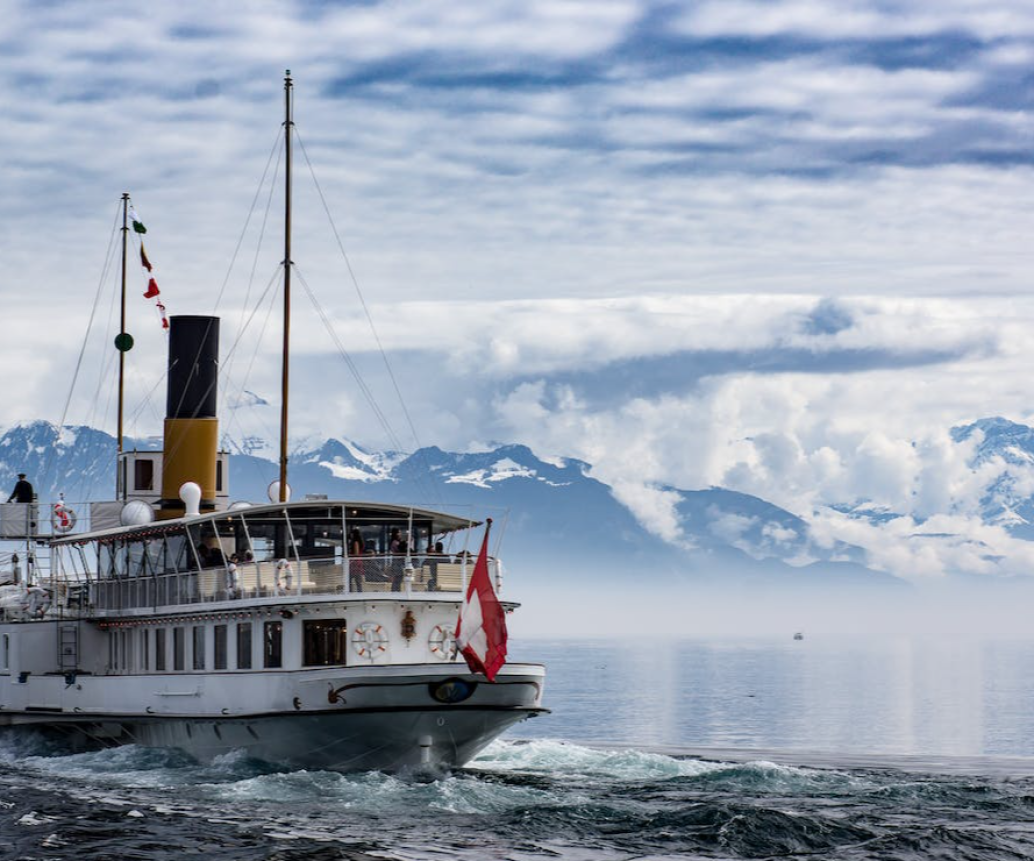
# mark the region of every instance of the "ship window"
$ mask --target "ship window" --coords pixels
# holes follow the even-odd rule
[[[308,621],[304,622],[303,634],[304,640],[304,666],[315,666],[342,665],[346,663],[347,647],[347,626],[345,620],[328,620]]]
[[[216,464],[216,489],[217,493],[222,492],[223,488],[223,463],[221,459],[217,459]]]
[[[264,668],[282,668],[282,631],[283,623],[279,621],[265,623],[263,643],[264,647]]]
[[[140,632],[141,648],[141,669],[146,672],[150,669],[150,631],[144,627]]]
[[[2,669],[9,670],[9,663],[10,659],[9,655],[10,651],[10,635],[4,633],[2,640]]]
[[[166,662],[166,630],[162,628],[155,629],[155,671],[164,671],[167,669]]]
[[[225,670],[227,667],[227,625],[216,625],[214,628],[214,669],[219,670]]]
[[[134,461],[134,488],[138,491],[152,491],[154,487],[154,462],[150,459],[138,459]]]
[[[193,650],[192,654],[194,670],[205,670],[205,626],[193,626]]]
[[[174,671],[182,671],[186,668],[184,659],[185,655],[184,628],[176,626],[173,630],[173,667]]]
[[[252,624],[248,622],[246,623],[238,623],[237,628],[237,669],[252,669]]]
[[[159,573],[170,574],[189,569],[190,565],[187,556],[187,545],[183,535],[171,533],[163,536],[163,559],[159,569]]]

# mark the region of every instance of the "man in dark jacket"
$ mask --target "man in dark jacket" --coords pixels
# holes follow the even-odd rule
[[[34,493],[33,486],[27,481],[25,473],[19,473],[18,480],[7,502],[29,503],[33,502]]]

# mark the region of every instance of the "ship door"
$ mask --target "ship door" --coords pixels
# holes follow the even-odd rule
[[[59,628],[59,642],[58,646],[59,664],[61,670],[74,670],[78,668],[79,658],[79,632],[78,625],[72,624],[61,624]]]

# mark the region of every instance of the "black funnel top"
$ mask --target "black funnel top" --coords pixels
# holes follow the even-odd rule
[[[183,315],[170,317],[167,403],[166,418],[217,418],[217,395],[219,328],[220,319],[216,317]]]

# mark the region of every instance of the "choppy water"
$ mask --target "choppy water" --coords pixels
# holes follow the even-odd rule
[[[891,753],[871,745],[864,749],[880,767],[858,767],[860,746],[844,752],[842,765],[835,751],[824,756],[821,768],[797,766],[785,745],[777,756],[765,726],[778,736],[781,721],[748,720],[757,707],[743,701],[759,698],[729,694],[729,686],[758,687],[739,663],[765,663],[782,645],[758,643],[731,646],[698,644],[717,662],[725,652],[727,669],[715,691],[656,690],[619,667],[599,677],[587,672],[585,660],[607,658],[599,644],[543,644],[522,649],[522,657],[551,659],[550,703],[557,715],[524,724],[519,737],[497,742],[465,770],[434,776],[292,772],[234,755],[202,765],[177,752],[132,747],[73,755],[36,737],[0,732],[0,857],[7,859],[361,859],[521,859],[768,858],[792,856],[829,859],[1028,859],[1034,857],[1034,771],[1027,777],[1019,759],[1000,769],[990,757],[985,772],[953,767],[953,752],[920,745],[898,752],[901,734],[890,733]],[[647,750],[657,740],[689,746],[728,741],[734,729],[750,748],[773,747],[780,764],[747,754],[742,762],[709,761]],[[691,738],[692,720],[674,739],[670,715],[653,738],[619,738],[624,731],[683,707],[687,695],[711,704],[710,715]],[[1026,728],[1014,718],[1031,694],[1019,687],[988,694],[1011,726]],[[983,750],[972,750],[974,734],[965,735],[966,753],[994,753],[987,747],[1009,748],[1005,731],[990,726]],[[944,754],[936,774],[917,770],[904,754]],[[590,746],[585,740],[607,736],[630,746]],[[1023,754],[1032,742],[1018,737],[1008,753]],[[866,708],[854,705],[854,722],[866,725]],[[803,652],[786,651],[784,660],[801,666]],[[833,707],[816,717],[816,727],[828,724]],[[844,653],[830,646],[832,663],[843,663]],[[763,695],[778,700],[779,685],[770,685]],[[1005,647],[1013,661],[1026,655]],[[1009,679],[1027,672],[1017,664]]]

